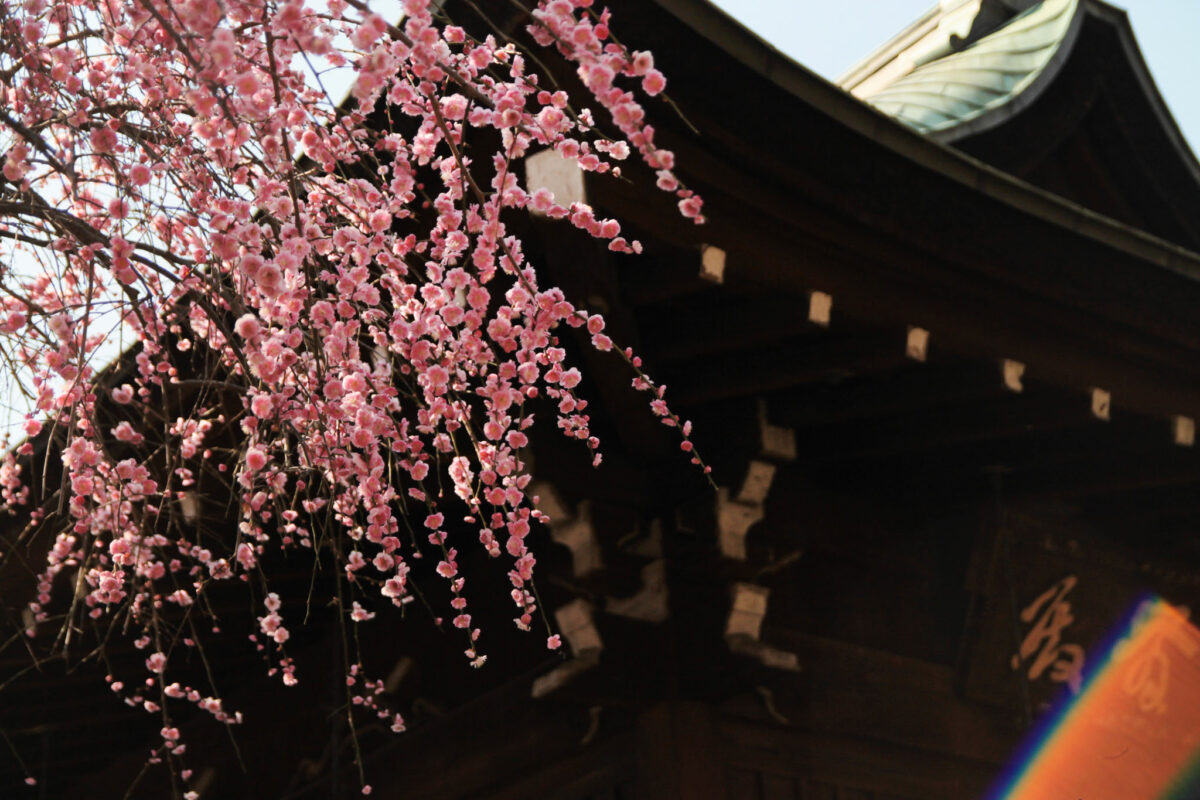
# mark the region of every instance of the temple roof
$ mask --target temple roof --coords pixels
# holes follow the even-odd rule
[[[1047,0],[1013,17],[1000,28],[964,46],[965,37],[954,30],[974,20],[965,14],[943,14],[932,36],[925,36],[886,62],[874,70],[853,70],[841,85],[886,114],[923,133],[948,132],[953,138],[998,121],[1032,99],[1040,91],[1040,83],[1051,80],[1070,40],[1080,29],[1079,0]],[[954,11],[976,11],[979,3],[968,3],[955,6]],[[911,65],[910,71],[894,76],[906,63]]]
[[[1100,0],[944,0],[842,76],[837,84],[882,113],[935,141],[947,144],[1023,180],[1131,226],[1200,253],[1200,166],[1153,82],[1125,12]]]

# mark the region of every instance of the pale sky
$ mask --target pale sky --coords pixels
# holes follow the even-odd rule
[[[832,81],[836,77],[935,4],[935,0],[712,0],[715,4],[795,60]],[[1200,68],[1200,50],[1196,49],[1200,33],[1200,0],[1126,0],[1112,3],[1128,12],[1140,49],[1167,104],[1195,152],[1200,149],[1200,94],[1195,86]]]

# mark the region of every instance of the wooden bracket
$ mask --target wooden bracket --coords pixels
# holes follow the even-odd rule
[[[768,420],[766,400],[760,397],[758,401],[758,414],[760,433],[761,455],[765,458],[777,461],[794,461],[797,456],[797,451],[795,433],[792,429],[771,424]]]
[[[747,557],[745,539],[750,527],[762,519],[765,512],[762,504],[748,504],[739,502],[731,498],[727,487],[720,487],[717,494],[716,507],[716,515],[719,547],[722,555],[737,560],[743,560]]]
[[[570,647],[573,654],[580,656],[592,652],[599,653],[603,648],[599,633],[593,622],[591,605],[584,599],[578,598],[558,608],[555,612],[556,623]]]
[[[731,610],[726,623],[725,637],[731,651],[752,657],[771,668],[792,671],[799,671],[799,659],[796,654],[773,647],[760,640],[762,623],[766,613],[770,591],[767,587],[740,582],[733,585]]]
[[[668,596],[665,562],[662,558],[644,565],[641,572],[642,588],[635,594],[626,598],[610,598],[606,601],[604,610],[609,613],[628,618],[653,623],[661,623],[669,617]]]
[[[751,461],[747,469],[747,473],[736,499],[738,503],[754,505],[762,505],[765,501],[771,487],[777,469],[774,464],[756,459]]]
[[[579,506],[576,517],[560,524],[552,522],[549,527],[552,539],[570,550],[572,555],[573,574],[577,576],[582,576],[599,569],[603,566],[599,543],[596,535],[590,501],[582,501]]]
[[[730,612],[726,622],[725,637],[744,636],[756,640],[760,637],[762,623],[767,610],[770,590],[766,587],[747,583],[739,582],[732,585],[732,600]]]
[[[774,462],[795,460],[797,451],[794,430],[772,425],[768,421],[766,401],[759,397],[758,412],[761,458],[752,459],[736,496],[731,496],[729,488],[723,487],[717,491],[716,514],[719,547],[722,555],[737,560],[745,560],[747,556],[745,541],[749,528],[765,516],[764,506],[778,468]]]
[[[564,523],[574,518],[574,513],[563,499],[553,484],[541,480],[530,483],[529,492],[534,498],[537,509],[548,517],[547,524]]]
[[[649,524],[648,531],[644,531],[639,522],[633,531],[620,539],[617,543],[617,548],[624,553],[649,559],[659,559],[663,557],[663,543],[662,520],[656,517]]]
[[[565,685],[578,675],[595,667],[598,662],[598,658],[589,657],[585,658],[577,658],[562,664],[535,679],[532,684],[530,694],[532,698],[537,699],[547,696]]]
[[[603,643],[593,621],[591,605],[585,600],[578,598],[555,610],[555,621],[574,658],[535,679],[531,687],[531,697],[536,698],[543,697],[557,690],[579,674],[597,666]]]

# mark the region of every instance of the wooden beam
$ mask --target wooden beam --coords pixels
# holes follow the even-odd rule
[[[709,245],[698,240],[681,246],[662,241],[653,230],[638,231],[634,224],[628,232],[629,237],[643,241],[645,249],[641,255],[616,254],[613,258],[619,278],[621,299],[629,305],[636,307],[670,302],[693,294],[716,291],[726,280],[727,255],[721,259],[717,259],[717,252],[724,254],[724,249],[714,248],[708,253]],[[721,281],[715,280],[719,260]],[[705,275],[705,269],[713,270],[711,274]],[[706,254],[710,263],[705,263]]]
[[[880,230],[833,215],[803,199],[809,194],[768,190],[695,146],[688,153],[699,159],[697,166],[714,184],[705,194],[711,230],[705,234],[730,243],[727,276],[804,297],[812,285],[826,286],[846,315],[902,326],[915,319],[935,331],[948,353],[1021,361],[1035,375],[1074,390],[1099,385],[1117,389],[1122,407],[1165,418],[1172,414],[1200,415],[1200,342],[1194,348],[1164,334],[1161,325],[1138,329],[1116,324],[1100,324],[1095,317],[1056,300],[1049,286],[1043,294],[982,277],[977,263],[984,255],[958,260]],[[646,203],[631,190],[612,181],[596,181],[605,202],[629,212]],[[697,235],[685,225],[672,223],[669,213],[642,208],[638,213],[662,215],[662,235],[687,241]],[[987,265],[992,273],[1029,266],[1007,263]],[[922,244],[945,246],[946,236]],[[1125,312],[1114,305],[1106,310],[1119,317]]]
[[[1068,470],[1061,465],[1051,464],[1039,467],[1032,467],[1013,473],[1005,478],[1005,490],[1012,493],[1035,497],[1073,498],[1100,497],[1116,493],[1151,488],[1196,485],[1200,490],[1200,459],[1195,452],[1167,446],[1153,458],[1116,457],[1104,460],[1090,459],[1073,463]]]
[[[1104,496],[1106,492],[1126,492],[1156,487],[1191,486],[1200,481],[1200,456],[1194,449],[1175,446],[1170,440],[1168,424],[1162,420],[1122,414],[1111,422],[1097,421],[1076,403],[1069,414],[1080,423],[1055,427],[1009,428],[1005,436],[940,443],[916,449],[890,448],[864,454],[860,445],[848,443],[843,447],[849,458],[813,462],[823,481],[853,480],[862,492],[877,491],[896,498],[926,499],[935,504],[951,498],[957,503],[968,505],[988,499],[993,491],[989,470],[1003,469],[1004,495],[1069,500]],[[1143,516],[1153,516],[1155,510],[1149,505],[1142,510]],[[805,456],[804,437],[801,431],[800,456]]]
[[[728,800],[722,743],[716,732],[717,715],[711,706],[696,702],[674,701],[656,705],[637,719],[634,734],[638,782],[631,796],[669,800]]]
[[[1177,521],[1185,525],[1189,534],[1187,538],[1172,539],[1183,550],[1191,550],[1192,556],[1200,555],[1200,543],[1195,543],[1189,532],[1195,529],[1196,518],[1200,516],[1200,492],[1195,484],[1182,484],[1150,486],[1089,496],[1083,502],[1084,516],[1103,530],[1110,530],[1127,535],[1131,527],[1140,534],[1150,531],[1155,525]]]
[[[776,741],[785,746],[791,737],[853,736],[902,746],[912,753],[939,754],[991,766],[988,773],[1007,759],[1021,731],[1012,715],[963,701],[956,691],[954,668],[857,645],[804,634],[797,630],[768,622],[764,627],[763,637],[799,655],[805,671],[799,675],[778,674],[772,681],[778,709],[793,722],[793,734],[781,732]],[[753,701],[749,697],[743,708],[748,709]],[[757,718],[766,716],[756,709]]]
[[[1092,421],[1082,409],[1073,410],[1065,403],[1028,400],[1023,397],[1003,396],[995,400],[946,408],[936,408],[888,418],[848,422],[797,430],[800,462],[823,463],[874,460],[1029,435],[1035,432],[1087,425]]]
[[[893,371],[864,375],[835,384],[808,387],[806,391],[773,397],[771,401],[772,414],[784,425],[798,427],[877,418],[998,398],[1004,395],[1003,383],[993,363],[956,361],[947,363],[931,363],[918,366],[910,362]]]
[[[804,304],[795,297],[775,297],[759,295],[752,298],[727,297],[716,307],[656,307],[640,315],[646,346],[645,356],[653,363],[660,364],[773,346],[791,337],[804,336],[816,340],[824,334],[804,317]]]
[[[770,349],[706,360],[692,371],[672,376],[665,381],[669,387],[668,398],[682,405],[696,405],[733,397],[758,395],[813,383],[834,383],[858,375],[891,369],[906,363],[898,336],[890,331],[827,341],[788,343]]]

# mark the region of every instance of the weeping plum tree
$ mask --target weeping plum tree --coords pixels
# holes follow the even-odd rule
[[[84,626],[101,633],[73,657],[103,659],[104,642],[126,635],[145,653],[143,674],[107,678],[128,703],[162,718],[161,738],[151,760],[166,762],[189,798],[185,747],[172,714],[192,703],[227,725],[241,719],[213,689],[172,679],[174,659],[201,646],[206,594],[225,582],[244,585],[259,609],[255,636],[284,685],[302,679],[286,652],[290,625],[264,559],[272,548],[323,553],[336,564],[342,613],[350,624],[368,623],[376,606],[411,600],[410,570],[427,569],[446,581],[450,606],[433,612],[461,631],[466,658],[479,667],[486,661],[472,605],[510,603],[518,629],[542,628],[549,649],[561,644],[539,617],[527,534],[544,517],[528,490],[527,431],[547,415],[600,465],[601,454],[559,336],[563,325],[587,330],[592,347],[626,360],[634,388],[648,393],[649,411],[680,430],[685,457],[693,459],[689,426],[672,413],[634,355],[608,339],[603,318],[572,306],[560,290],[543,284],[505,216],[532,210],[587,232],[620,253],[641,251],[615,221],[521,185],[519,163],[530,150],[553,148],[588,171],[617,173],[628,157],[643,159],[685,216],[702,223],[701,200],[674,177],[672,153],[658,147],[638,97],[660,95],[666,84],[649,53],[629,50],[611,35],[609,14],[588,0],[540,0],[524,10],[528,34],[547,50],[528,54],[500,32],[463,31],[426,0],[406,0],[394,25],[360,0],[25,0],[0,7],[0,162],[0,342],[10,374],[29,401],[24,443],[10,443],[0,476],[4,508],[17,519],[0,558],[15,558],[44,536],[45,563],[27,565],[37,590],[23,617],[25,638],[55,630],[51,653],[64,657]],[[222,482],[238,513],[234,527],[203,538],[188,526],[200,477]],[[478,598],[459,566],[459,550],[480,547],[509,574],[510,595]],[[351,662],[347,681],[356,706],[402,731],[403,718],[374,700],[378,686]],[[572,98],[533,69],[544,56],[571,61],[588,96]],[[337,108],[321,84],[326,69],[354,69],[351,99]],[[168,410],[165,390],[188,385],[192,403]],[[450,522],[478,533],[457,542],[446,533]],[[441,557],[418,561],[417,536]],[[386,109],[391,125],[370,125],[374,109]],[[52,454],[61,461],[61,478],[46,477]]]

